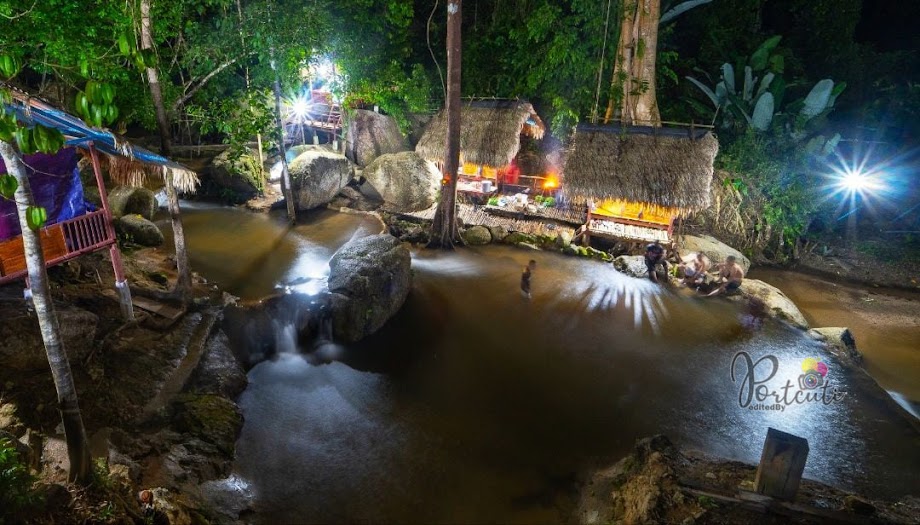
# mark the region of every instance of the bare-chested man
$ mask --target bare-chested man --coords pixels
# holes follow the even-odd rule
[[[723,282],[719,287],[712,291],[707,297],[718,295],[724,293],[730,293],[736,291],[741,285],[744,275],[744,271],[737,263],[735,256],[728,256],[723,264],[718,265],[719,271],[719,280]]]

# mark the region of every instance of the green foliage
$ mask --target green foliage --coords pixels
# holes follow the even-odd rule
[[[22,517],[38,505],[40,499],[33,490],[34,479],[20,457],[14,444],[6,438],[0,438],[0,525],[7,523],[16,523],[22,521]]]
[[[566,137],[573,124],[591,114],[594,108],[599,65],[602,73],[602,92],[610,85],[610,76],[615,55],[617,24],[610,24],[604,61],[599,64],[605,33],[606,3],[593,0],[541,0],[506,3],[493,0],[478,3],[475,8],[477,14],[464,30],[463,87],[465,95],[476,96],[520,97],[533,100],[555,134]],[[599,104],[607,103],[605,95]],[[616,20],[614,11],[610,20]]]
[[[430,88],[431,82],[421,65],[415,64],[408,76],[404,74],[401,64],[393,62],[387,68],[382,70],[372,79],[360,79],[349,83],[348,92],[344,102],[347,107],[369,107],[375,105],[394,118],[402,131],[406,132],[409,128],[408,114],[428,111],[431,94]]]
[[[747,129],[778,134],[787,134],[797,141],[813,138],[824,123],[823,119],[832,111],[836,100],[846,87],[846,83],[835,84],[831,79],[824,79],[816,83],[803,99],[784,104],[787,84],[783,77],[783,64],[782,55],[774,54],[782,37],[774,36],[763,42],[743,64],[743,83],[738,85],[734,66],[727,62],[721,65],[721,79],[712,89],[699,79],[690,76],[686,77],[712,104],[719,127],[729,132],[729,136],[742,133]],[[839,140],[832,138],[820,144],[811,144],[808,151],[825,156],[832,152]],[[802,80],[796,80],[794,84],[804,84]]]
[[[224,98],[216,100],[205,106],[191,105],[188,113],[197,119],[202,134],[217,133],[221,135],[223,142],[230,145],[233,152],[232,156],[237,157],[248,152],[247,143],[257,134],[270,135],[273,123],[273,101],[271,93],[266,90],[250,90],[240,94],[239,98]]]

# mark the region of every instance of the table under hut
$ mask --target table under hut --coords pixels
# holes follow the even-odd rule
[[[193,191],[198,183],[197,174],[183,166],[140,147],[132,145],[108,131],[93,128],[78,118],[54,107],[49,103],[9,86],[2,85],[12,95],[5,105],[6,109],[13,112],[22,125],[31,126],[38,124],[59,130],[65,136],[65,146],[55,154],[38,153],[22,156],[36,205],[46,208],[47,219],[39,234],[46,267],[51,267],[85,254],[108,249],[116,279],[115,285],[126,318],[133,318],[132,302],[119,249],[102,173],[104,168],[115,182],[124,185],[140,186],[153,174],[163,177],[169,172],[176,187],[182,191]],[[28,277],[20,225],[16,205],[10,200],[0,199],[0,286]],[[89,157],[101,203],[99,208],[86,202],[78,165],[81,156]],[[6,173],[6,167],[0,159],[0,174]]]
[[[709,207],[713,165],[719,142],[709,130],[692,126],[684,128],[669,127],[579,125],[564,158],[563,179],[568,196],[587,205],[587,221],[576,231],[576,240],[588,245],[593,237],[628,243],[645,243],[658,242],[664,245],[673,245],[675,219]]]
[[[546,127],[530,103],[518,100],[474,100],[464,102],[461,107],[460,162],[457,190],[475,202],[487,202],[489,197],[498,193],[532,193],[532,187],[542,190],[548,179],[546,174],[522,174],[514,161],[521,148],[522,137],[528,137],[537,141],[542,140]],[[447,119],[446,110],[442,110],[429,122],[416,147],[416,152],[422,157],[436,164],[442,171],[447,139]],[[557,187],[554,180],[550,187]]]

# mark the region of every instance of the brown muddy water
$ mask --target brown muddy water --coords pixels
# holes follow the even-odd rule
[[[846,326],[851,330],[864,357],[864,365],[876,381],[920,417],[920,293],[897,290],[888,290],[843,283],[835,283],[826,279],[794,272],[768,269],[756,269],[751,275],[779,288],[799,307],[811,326]]]
[[[853,391],[835,403],[792,404],[783,410],[753,410],[739,406],[739,383],[730,379],[731,358],[742,350],[757,359],[768,354],[778,357],[776,380],[797,382],[803,360],[812,356],[828,365],[827,382],[846,393],[850,372],[802,332],[769,321],[759,330],[743,329],[740,312],[727,302],[684,297],[614,271],[608,264],[500,246],[444,253],[424,250],[413,253],[414,286],[404,309],[378,333],[357,345],[341,348],[339,360],[327,365],[310,365],[308,340],[256,366],[249,373],[250,385],[239,400],[245,415],[232,485],[252,495],[253,521],[260,523],[395,523],[552,523],[568,520],[583,472],[623,457],[639,437],[664,432],[681,445],[756,464],[768,426],[806,437],[811,447],[805,477],[887,498],[920,494],[920,437],[887,405]],[[227,209],[192,209],[185,215],[192,258],[198,272],[246,297],[260,297],[301,276],[322,277],[324,260],[352,235],[374,230],[360,217],[321,213],[288,232],[281,219]],[[529,257],[537,260],[531,302],[518,294],[519,274]]]

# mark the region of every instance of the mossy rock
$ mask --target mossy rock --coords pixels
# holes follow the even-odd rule
[[[154,223],[139,215],[132,214],[123,216],[114,221],[116,232],[124,239],[130,242],[143,246],[158,246],[162,245],[164,241],[164,237],[162,233]]]
[[[467,245],[486,245],[492,242],[492,236],[489,230],[483,226],[474,226],[460,233],[463,240]]]
[[[500,225],[496,225],[494,226],[487,226],[488,229],[492,237],[493,242],[503,242],[509,233],[505,227]]]
[[[108,200],[112,214],[115,218],[134,214],[139,215],[148,220],[152,220],[158,207],[155,194],[146,188],[136,187],[118,186],[108,193]]]
[[[240,152],[229,149],[216,157],[212,162],[201,174],[202,184],[202,189],[199,193],[213,197],[231,203],[242,203],[260,194],[264,190],[263,174],[258,158],[257,152],[249,150]]]
[[[179,431],[190,434],[203,440],[212,443],[219,449],[229,455],[233,454],[235,441],[243,425],[242,413],[237,405],[226,398],[214,395],[196,395],[188,394],[179,397],[176,402],[176,425]]]
[[[536,245],[538,243],[537,239],[533,236],[525,233],[519,232],[510,232],[502,241],[507,244],[515,244],[524,243]]]

